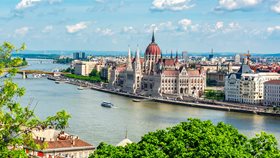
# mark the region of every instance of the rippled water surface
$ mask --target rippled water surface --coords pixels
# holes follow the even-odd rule
[[[252,136],[261,131],[265,131],[274,134],[280,143],[280,118],[238,113],[227,112],[196,108],[152,102],[132,102],[131,98],[124,97],[91,90],[77,90],[77,87],[69,84],[56,84],[52,81],[45,79],[29,79],[23,80],[18,78],[14,80],[21,86],[26,87],[26,94],[20,101],[26,105],[32,100],[33,106],[36,106],[36,114],[43,118],[53,114],[57,111],[63,109],[71,113],[72,117],[70,121],[70,128],[66,130],[71,133],[79,135],[83,139],[97,146],[102,141],[113,144],[116,144],[124,138],[126,129],[128,130],[128,137],[133,141],[139,141],[142,135],[149,132],[174,125],[189,118],[199,118],[203,120],[211,120],[215,123],[222,121],[232,125],[248,136]],[[50,62],[38,62],[37,60],[28,62],[32,65],[24,69],[37,69],[52,70],[66,67],[66,65],[53,64]],[[110,109],[101,107],[100,104],[103,101],[110,101],[117,107]]]

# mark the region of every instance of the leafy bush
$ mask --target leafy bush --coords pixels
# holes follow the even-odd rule
[[[100,77],[98,76],[84,76],[72,74],[66,74],[63,76],[67,76],[66,77],[75,79],[87,81],[95,83],[97,82],[98,83],[102,81]]]
[[[155,132],[151,132],[143,136],[140,142],[129,144],[124,147],[117,147],[103,143],[98,146],[96,151],[89,158],[106,158],[111,157],[116,158],[123,157],[127,158],[150,157],[159,158],[178,157],[198,157],[196,158],[205,157],[246,157],[258,158],[269,157],[271,158],[276,157],[280,157],[280,153],[277,144],[276,138],[272,135],[267,134],[263,132],[255,137],[250,139],[239,133],[237,129],[222,122],[215,125],[210,121],[202,121],[198,119],[190,119],[186,122],[183,122],[173,127],[162,130],[158,130]]]

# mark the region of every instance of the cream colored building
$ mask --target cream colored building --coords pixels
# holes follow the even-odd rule
[[[225,79],[225,99],[226,101],[242,103],[253,104],[263,104],[264,98],[264,83],[267,81],[272,80],[276,80],[280,79],[280,74],[276,73],[256,73],[252,70],[248,64],[242,64],[238,72],[229,74]],[[249,63],[249,61],[246,62]]]
[[[74,67],[74,73],[77,75],[87,76],[91,73],[93,69],[95,69],[99,72],[101,70],[102,66],[103,65],[98,62],[94,61],[75,61],[74,65],[73,63]]]
[[[271,80],[264,83],[264,104],[268,106],[278,106],[279,108],[280,104],[280,80]]]
[[[202,69],[189,69],[186,64],[179,63],[178,53],[176,53],[176,57],[171,56],[170,58],[163,58],[159,46],[155,42],[154,34],[151,42],[146,49],[145,53],[144,58],[140,58],[140,52],[138,48],[134,59],[132,59],[130,49],[128,52],[127,62],[123,70],[122,68],[117,66],[112,69],[111,75],[111,79],[108,85],[113,89],[120,89],[121,91],[133,94],[138,94],[146,96],[161,97],[159,96],[165,97],[182,98],[185,96],[199,97],[203,94],[206,84],[206,72]]]

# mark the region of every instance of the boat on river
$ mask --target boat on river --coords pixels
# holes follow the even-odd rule
[[[81,87],[81,86],[76,89],[80,90],[84,90],[84,87]]]
[[[139,99],[132,99],[133,102],[141,102],[141,100]]]
[[[114,105],[113,104],[109,102],[103,101],[101,104],[101,106],[109,108],[112,108]]]
[[[132,99],[133,102],[140,102],[149,101],[153,99]]]

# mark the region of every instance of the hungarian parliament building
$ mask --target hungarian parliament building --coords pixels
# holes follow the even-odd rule
[[[172,55],[168,58],[163,58],[161,49],[155,41],[155,37],[153,33],[151,42],[146,49],[144,56],[144,58],[141,58],[139,49],[138,48],[133,58],[129,48],[128,53],[126,64],[115,66],[111,71],[110,75],[109,88],[129,93],[146,96],[159,97],[168,97],[179,98],[183,99],[185,97],[200,97],[203,93],[206,86],[206,73],[203,68],[199,69],[193,69],[189,68],[187,62],[179,62],[178,52],[174,58]]]

